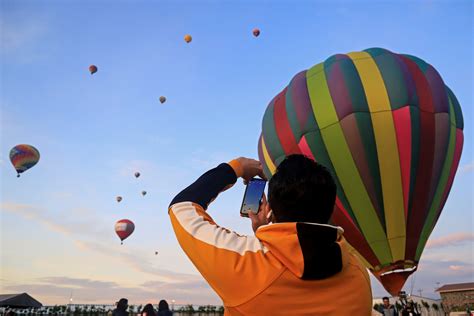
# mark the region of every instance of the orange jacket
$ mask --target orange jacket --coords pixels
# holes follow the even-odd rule
[[[371,315],[371,306],[372,302],[370,280],[367,272],[342,236],[342,228],[323,224],[303,223],[277,223],[259,227],[255,236],[243,236],[217,225],[205,210],[218,193],[236,181],[236,174],[228,164],[223,164],[209,171],[177,196],[170,205],[169,213],[176,236],[182,248],[203,276],[223,301],[226,315]]]

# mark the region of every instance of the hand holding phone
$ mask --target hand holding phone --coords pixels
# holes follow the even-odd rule
[[[265,180],[257,178],[252,178],[247,184],[242,204],[241,208],[240,213],[242,217],[249,217],[248,213],[251,212],[254,214],[258,214],[259,208],[266,184]]]

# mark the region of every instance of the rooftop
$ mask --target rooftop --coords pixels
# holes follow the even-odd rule
[[[436,290],[436,291],[441,293],[446,292],[456,292],[461,291],[474,290],[474,282],[470,282],[468,283],[448,284],[444,285]]]

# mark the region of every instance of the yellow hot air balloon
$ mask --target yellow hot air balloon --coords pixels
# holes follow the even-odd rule
[[[184,37],[184,40],[187,42],[185,43],[190,43],[192,40],[192,36],[188,34],[187,33]]]

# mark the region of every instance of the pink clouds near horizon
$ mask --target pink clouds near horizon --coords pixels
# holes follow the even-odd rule
[[[454,246],[463,244],[467,242],[471,242],[471,244],[474,240],[474,233],[470,232],[458,232],[460,233],[455,233],[445,236],[434,239],[430,239],[427,243],[426,245],[426,249],[434,248],[438,248],[450,246]]]

